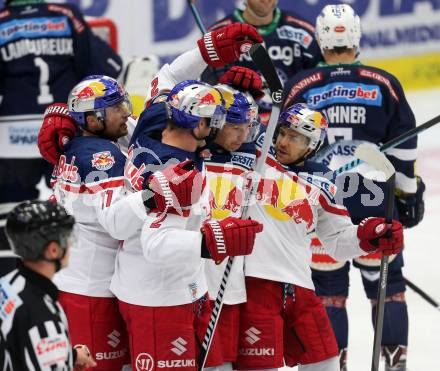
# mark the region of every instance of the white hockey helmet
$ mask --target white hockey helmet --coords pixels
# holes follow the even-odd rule
[[[325,139],[328,127],[328,123],[324,115],[320,112],[309,108],[303,103],[296,103],[283,111],[280,116],[278,121],[277,130],[281,127],[286,127],[291,130],[293,130],[309,139],[308,144],[308,149],[312,152],[318,151]]]
[[[225,122],[226,116],[225,101],[220,91],[214,87],[206,83],[195,80],[184,80],[176,85],[169,93],[166,101],[170,117],[177,126],[188,129],[192,129],[196,128],[202,117],[210,118],[210,127],[215,128],[220,130]]]
[[[360,19],[351,6],[346,4],[339,4],[337,5],[328,5],[323,8],[316,21],[316,38],[320,46],[322,52],[327,49],[333,49],[336,47],[359,48],[361,33]]]

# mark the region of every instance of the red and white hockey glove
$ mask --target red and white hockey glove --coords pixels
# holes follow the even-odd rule
[[[233,24],[205,33],[202,38],[198,40],[198,47],[205,62],[209,65],[215,68],[221,67],[227,64],[234,62],[239,58],[241,54],[248,52],[253,43],[261,43],[264,41],[256,29],[251,25],[243,23],[233,23]]]
[[[239,66],[233,66],[225,73],[220,77],[219,82],[225,84],[232,86],[232,87],[241,91],[248,91],[253,97],[256,101],[266,94],[262,90],[263,84],[260,75],[256,72],[248,68]]]
[[[221,221],[213,220],[205,221],[202,227],[203,238],[202,245],[202,257],[206,258],[210,258],[219,263],[228,256],[241,256],[251,254],[254,245],[256,234],[263,230],[263,224],[251,219],[245,220],[233,217],[228,217]]]
[[[67,105],[62,103],[55,103],[49,106],[48,106],[44,114],[43,122],[38,135],[38,147],[41,154],[44,159],[54,165],[58,164],[58,159],[63,154],[65,145],[76,135],[78,128],[75,122],[69,114]]]
[[[383,252],[384,255],[390,255],[399,253],[403,248],[404,243],[402,223],[394,219],[392,222],[391,232],[384,218],[374,217],[363,219],[358,226],[357,235],[360,241],[359,245],[361,249],[369,253],[379,252]]]
[[[148,179],[149,189],[155,193],[152,199],[145,201],[145,205],[154,211],[161,212],[166,212],[182,214],[185,209],[198,202],[203,191],[206,181],[203,175],[195,166],[194,161],[190,160],[168,167],[163,170],[154,172]]]

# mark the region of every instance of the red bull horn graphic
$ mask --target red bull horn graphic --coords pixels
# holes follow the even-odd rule
[[[293,220],[296,224],[305,223],[308,230],[313,229],[314,219],[313,212],[309,202],[305,188],[288,177],[284,177],[276,180],[272,179],[265,179],[260,182],[257,191],[257,201],[263,204],[264,208],[269,215],[280,221],[286,221]]]
[[[205,95],[200,99],[200,104],[216,104],[217,102],[213,94],[211,93],[209,93]]]
[[[233,180],[239,180],[239,177],[232,177],[229,173],[222,176],[215,176],[209,179],[208,183],[210,192],[210,204],[212,216],[214,219],[221,220],[229,216],[231,216],[239,212],[241,207],[243,194],[240,188]]]
[[[91,83],[87,86],[82,89],[77,93],[77,97],[80,98],[91,97],[95,96],[100,97],[105,95],[106,86],[101,82],[96,81]]]

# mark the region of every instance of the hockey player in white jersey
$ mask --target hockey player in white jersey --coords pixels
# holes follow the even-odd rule
[[[224,102],[220,92],[207,84],[191,80],[179,83],[170,91],[166,102],[153,104],[142,114],[141,118],[145,131],[140,127],[132,139],[134,146],[132,151],[149,149],[134,156],[130,169],[147,164],[147,172],[142,175],[151,184],[148,167],[156,168],[172,159],[179,162],[189,159],[195,163],[200,175],[194,178],[194,188],[190,198],[175,194],[182,208],[168,208],[167,214],[154,211],[150,213],[141,231],[141,248],[130,239],[118,252],[116,269],[111,288],[120,301],[120,308],[127,325],[131,341],[132,365],[154,362],[155,367],[169,369],[175,367],[196,368],[197,342],[205,331],[210,313],[204,269],[204,258],[221,261],[227,256],[245,255],[251,253],[255,236],[263,227],[253,220],[242,220],[230,217],[223,221],[210,221],[209,193],[206,186],[204,163],[195,151],[202,144],[213,126],[220,128],[224,119]],[[148,124],[155,125],[156,118],[160,120],[164,103],[171,114],[160,142],[148,135]],[[214,366],[223,363],[218,354],[212,353],[207,365]],[[158,169],[152,176],[159,182],[163,182],[161,173]],[[189,204],[180,203],[183,197]]]
[[[219,79],[222,84],[217,85],[225,99],[226,107],[226,122],[223,128],[212,136],[213,140],[208,145],[204,152],[204,159],[207,171],[207,185],[211,194],[210,201],[213,219],[221,220],[231,216],[241,217],[246,190],[246,172],[250,170],[254,164],[256,155],[255,138],[259,131],[258,107],[250,94],[246,92],[241,92],[235,88],[246,91],[251,88],[255,95],[255,88],[261,89],[262,85],[261,79],[257,73],[244,67],[233,67]],[[240,317],[240,307],[246,300],[246,294],[244,274],[244,257],[236,257],[232,266],[223,299],[223,305],[213,339],[213,344],[221,347],[223,362],[222,370],[232,370],[238,355],[238,341]],[[210,297],[213,301],[217,296],[227,261],[220,264],[210,261],[206,261],[206,272]],[[248,83],[250,79],[255,82],[252,86]]]
[[[142,220],[133,211],[138,210],[138,215],[142,217],[145,212],[141,194],[137,195],[138,209],[132,208],[134,195],[125,199],[124,176],[125,157],[122,153],[117,141],[127,135],[127,124],[135,126],[129,117],[131,111],[130,102],[122,86],[113,79],[103,76],[93,76],[76,85],[69,97],[69,105],[56,104],[48,107],[39,137],[40,150],[45,158],[52,162],[59,161],[54,173],[54,193],[57,200],[66,206],[69,212],[75,216],[78,222],[77,241],[72,250],[71,265],[56,276],[56,281],[61,290],[60,300],[66,311],[73,340],[88,345],[98,362],[98,370],[120,369],[124,363],[128,363],[128,344],[124,323],[119,313],[117,301],[109,290],[110,280],[113,274],[115,257],[120,241],[112,236],[118,228],[126,229],[129,222],[131,225],[142,224]],[[123,213],[128,221],[124,224],[114,220],[117,213]],[[162,196],[155,195],[153,199],[163,206]],[[79,126],[81,135],[73,137]]]
[[[135,234],[128,238],[118,252],[115,273],[112,280],[111,289],[119,299],[121,312],[126,322],[131,341],[132,365],[147,364],[153,367],[170,369],[176,367],[196,369],[197,344],[204,334],[210,314],[210,306],[207,293],[208,289],[204,272],[205,257],[221,262],[226,256],[244,255],[250,253],[256,233],[263,227],[253,221],[230,218],[224,221],[205,222],[211,215],[208,190],[204,185],[206,181],[203,161],[196,152],[198,148],[205,145],[205,139],[214,127],[220,131],[225,119],[225,102],[221,92],[207,84],[185,78],[197,77],[206,66],[201,57],[199,49],[195,49],[182,55],[169,65],[164,65],[151,85],[151,99],[140,117],[132,139],[126,173],[134,190],[143,190],[148,183],[150,174],[171,162],[180,162],[191,158],[202,176],[194,183],[200,190],[194,191],[188,205],[183,204],[173,212],[171,207],[167,213],[149,213],[149,220],[139,232],[141,239]],[[252,36],[257,31],[246,28],[249,34],[228,45],[229,50],[240,49],[238,45],[243,42],[252,43]],[[216,366],[223,363],[217,347],[208,357],[207,366]],[[155,177],[159,183],[161,177],[159,173]],[[182,196],[174,193],[180,202]],[[220,48],[215,51],[222,57]],[[145,333],[152,334],[146,338]]]
[[[66,144],[53,173],[53,186],[55,199],[77,220],[77,240],[71,251],[71,264],[56,275],[54,281],[60,289],[60,301],[66,313],[73,342],[87,345],[98,363],[97,370],[108,370],[120,368],[128,362],[128,341],[123,321],[118,310],[117,302],[109,288],[110,280],[113,273],[115,255],[120,242],[111,237],[99,220],[100,210],[119,199],[124,192],[123,169],[125,159],[116,142],[121,137],[127,135],[127,122],[131,113],[130,101],[122,86],[115,80],[105,76],[98,75],[88,77],[76,85],[69,94],[68,107],[53,105],[48,108],[40,135],[40,147],[46,152],[44,138],[52,127],[49,121],[62,121],[65,131],[69,120],[73,121],[82,134],[73,138]],[[116,340],[113,346],[108,343],[109,336]]]
[[[274,369],[286,365],[292,367],[299,364],[299,370],[328,371],[339,371],[338,349],[331,325],[323,305],[315,294],[310,269],[311,256],[310,245],[313,230],[325,243],[331,256],[339,260],[344,260],[373,251],[380,251],[388,255],[400,251],[403,246],[402,225],[393,220],[390,237],[385,236],[387,229],[383,218],[367,218],[358,225],[352,224],[345,207],[338,205],[335,200],[336,186],[321,174],[328,172],[324,166],[306,160],[321,146],[327,127],[327,122],[321,113],[308,109],[305,105],[297,104],[288,108],[281,114],[274,142],[274,147],[270,152],[258,188],[256,205],[250,207],[249,215],[264,224],[264,231],[257,236],[253,253],[245,258],[247,301],[242,308],[240,325],[239,356],[236,366],[237,370],[260,369]],[[257,141],[257,150],[262,141],[263,134]]]

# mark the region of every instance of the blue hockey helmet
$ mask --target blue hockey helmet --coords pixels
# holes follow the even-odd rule
[[[128,94],[120,83],[113,78],[103,75],[92,75],[85,78],[74,87],[69,94],[68,101],[68,105],[69,113],[80,126],[86,125],[86,113],[91,112],[95,113],[101,119],[105,120],[105,109],[114,106],[123,102],[127,105],[127,109],[132,112],[131,102]]]
[[[219,84],[215,86],[222,94],[225,100],[226,116],[226,124],[248,124],[251,128],[245,142],[250,142],[254,141],[259,132],[260,122],[258,115],[258,107],[251,95],[248,93],[244,93],[237,90],[228,85],[223,84]]]
[[[206,83],[195,80],[186,80],[177,84],[169,93],[166,101],[169,113],[169,118],[178,126],[188,129],[192,129],[196,128],[201,118],[210,118],[210,128],[222,129],[226,116],[224,99],[219,90]]]

